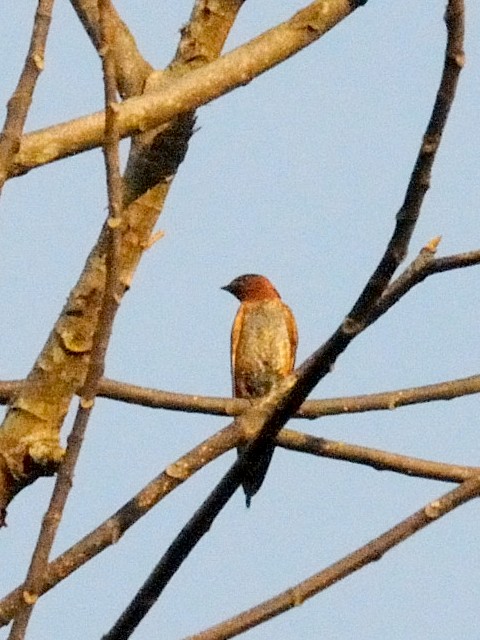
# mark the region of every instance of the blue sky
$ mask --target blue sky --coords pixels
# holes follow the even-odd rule
[[[241,273],[256,272],[268,275],[295,312],[300,331],[299,363],[330,335],[347,312],[380,257],[391,234],[439,82],[445,44],[444,1],[370,2],[314,45],[252,83],[199,110],[198,126],[157,227],[166,234],[145,256],[116,320],[106,372],[109,377],[167,390],[208,395],[230,395],[229,334],[237,302],[219,288]],[[261,491],[248,512],[239,491],[173,580],[134,638],[182,638],[275,594],[344,556],[449,489],[446,485],[278,450]],[[478,502],[473,502],[427,528],[377,562],[285,615],[248,632],[248,639],[292,638],[344,640],[474,637],[477,629],[480,555],[477,534]],[[0,266],[2,295],[0,346],[2,379],[20,378],[29,370],[80,271],[104,219],[106,203],[103,157],[98,150],[34,171],[7,184],[1,200]],[[478,338],[478,268],[435,276],[418,287],[351,345],[312,397],[344,396],[437,382],[478,373],[480,354]],[[138,408],[98,400],[54,552],[55,556],[106,518],[173,460],[227,423],[226,419]],[[234,453],[222,457],[168,497],[112,547],[44,597],[35,609],[27,637],[77,639],[80,624],[85,638],[96,638],[108,630],[184,523],[234,459]],[[468,1],[465,67],[408,260],[433,236],[442,235],[439,256],[480,247],[479,202],[480,7]],[[448,462],[479,464],[477,396],[457,400],[370,414],[334,417],[290,425],[320,436]],[[100,64],[69,3],[57,3],[43,72],[26,129],[31,130],[101,109],[103,97]],[[48,478],[21,493],[9,509],[8,528],[1,531],[0,562],[3,593],[22,581],[54,480]],[[141,51],[156,68],[166,65],[176,49],[179,27],[187,21],[192,2],[123,1],[114,3],[136,37]],[[8,101],[23,64],[35,2],[9,3],[1,9],[0,103]],[[302,2],[246,2],[226,46],[230,50],[301,9]]]

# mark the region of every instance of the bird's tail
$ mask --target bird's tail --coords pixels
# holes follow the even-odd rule
[[[258,492],[264,480],[274,452],[275,446],[273,443],[267,443],[260,453],[256,455],[254,459],[245,467],[242,483],[243,488],[246,498],[246,506],[249,507],[253,496]],[[241,455],[243,451],[244,447],[237,447],[238,454]]]

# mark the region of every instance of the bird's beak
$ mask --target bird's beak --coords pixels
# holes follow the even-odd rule
[[[231,290],[230,285],[226,285],[220,288],[220,289],[231,293]]]

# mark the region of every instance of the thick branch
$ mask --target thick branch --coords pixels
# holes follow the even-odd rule
[[[125,101],[119,109],[119,130],[122,138],[155,128],[182,114],[186,114],[232,90],[249,82],[269,69],[287,59],[319,38],[350,14],[356,8],[354,3],[347,0],[318,0],[299,12],[290,20],[268,31],[216,61],[172,81],[162,87],[161,92]],[[32,133],[23,138],[19,153],[15,157],[10,176],[20,175],[37,167],[102,145],[104,114],[101,112]]]
[[[125,182],[124,203],[128,204],[160,182],[164,182],[165,188],[155,206],[161,209],[168,194],[172,178],[186,154],[195,122],[194,110],[176,116],[168,123],[134,136],[124,177]],[[182,29],[180,41],[175,57],[167,69],[150,74],[144,85],[144,94],[154,94],[162,91],[174,80],[184,76],[192,70],[205,65],[218,57],[224,45],[225,41],[243,3],[243,0],[196,0],[188,24]]]
[[[105,261],[110,228],[106,225],[90,255],[81,276],[33,368],[14,399],[0,431],[0,509],[4,509],[17,493],[41,475],[50,475],[55,472],[64,453],[59,444],[59,431],[73,395],[83,384],[90,359],[92,340],[105,287]],[[164,127],[160,133],[147,141],[139,137],[130,155],[127,170],[124,178],[122,227],[123,241],[118,265],[122,290],[117,292],[117,303],[130,284],[141,256],[150,245],[152,231],[169,190],[173,176],[185,155],[194,120],[192,114],[187,114]],[[226,30],[207,28],[212,52],[216,45],[218,55],[223,45]],[[229,9],[225,14],[225,23],[232,22],[241,2],[233,0],[224,0]],[[171,78],[185,72],[176,56],[176,70],[170,71]],[[118,132],[120,106],[115,108],[115,121]],[[144,158],[155,161],[146,166]],[[143,156],[138,153],[138,144],[142,147]],[[118,18],[113,14],[114,25]],[[193,19],[197,15],[194,8]]]
[[[115,68],[115,77],[119,92],[123,98],[141,95],[146,79],[153,70],[152,66],[143,58],[129,29],[112,6],[111,11],[111,17],[113,26],[114,38],[112,45],[112,52]],[[97,51],[100,49],[101,43],[100,24],[99,19],[98,0],[71,0],[72,5]]]

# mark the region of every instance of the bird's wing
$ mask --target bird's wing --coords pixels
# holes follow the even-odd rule
[[[283,303],[286,316],[286,321],[288,334],[291,347],[291,360],[289,368],[289,372],[293,371],[295,363],[296,352],[298,343],[298,332],[295,318],[289,306]]]
[[[245,307],[242,303],[238,310],[233,323],[231,337],[231,365],[232,387],[233,396],[236,397],[238,390],[236,387],[236,378],[235,374],[236,360],[236,355],[244,320]]]

